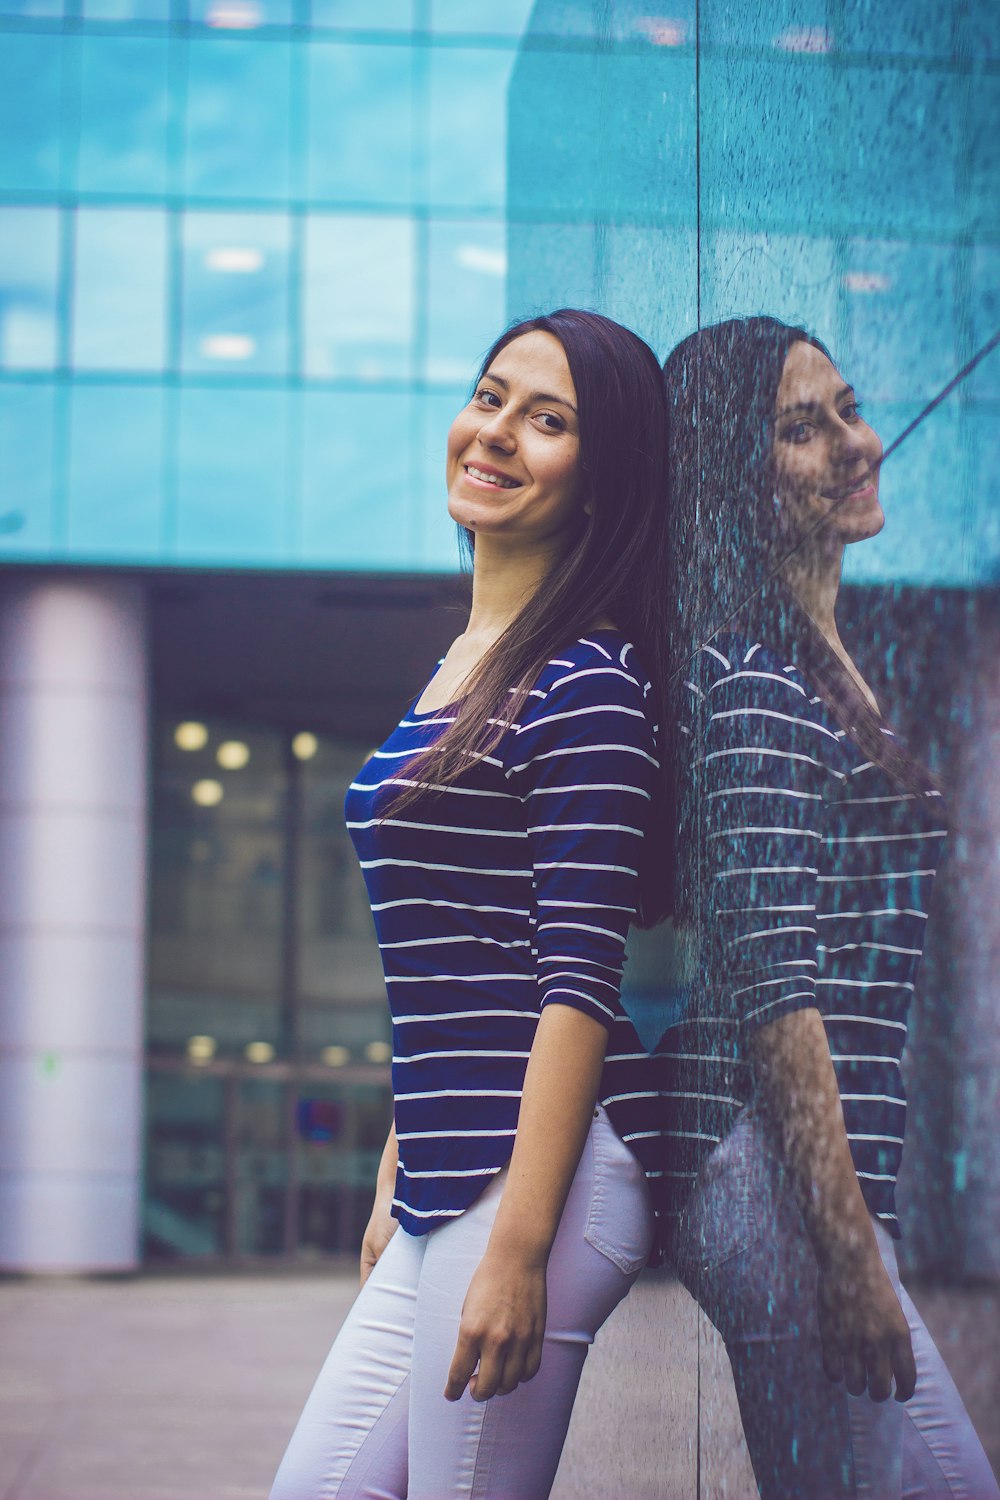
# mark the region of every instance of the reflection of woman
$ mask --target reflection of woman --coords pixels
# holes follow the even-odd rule
[[[393,1019],[395,1113],[362,1252],[362,1289],[309,1398],[274,1485],[273,1500],[315,1500],[315,1496],[540,1497],[549,1494],[588,1344],[648,1258],[654,1220],[642,1164],[652,1155],[656,1107],[651,1066],[618,1002],[624,936],[637,905],[651,913],[658,900],[639,856],[656,789],[653,693],[632,639],[642,634],[649,671],[667,659],[662,611],[664,426],[662,384],[655,356],[636,336],[597,315],[564,311],[513,327],[489,352],[471,400],[452,424],[448,449],[449,509],[474,547],[473,600],[469,624],[395,730],[358,775],[346,807],[373,906]]]
[[[997,1496],[996,1484],[949,1374],[897,1276],[895,1190],[906,1116],[900,1061],[934,873],[945,832],[939,793],[883,722],[872,694],[838,636],[834,613],[845,545],[876,535],[884,523],[878,496],[879,441],[823,347],[798,329],[756,317],[717,325],[686,339],[666,360],[678,611],[675,639],[689,653],[727,618],[729,623],[690,659],[683,696],[689,752],[681,755],[680,913],[696,928],[700,964],[687,1018],[663,1038],[664,1099],[670,1136],[669,1206],[679,1274],[726,1339],[757,1484],[764,1497]],[[746,608],[736,609],[792,547],[797,551]]]

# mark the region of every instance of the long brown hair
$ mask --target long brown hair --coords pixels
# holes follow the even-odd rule
[[[427,782],[441,786],[454,782],[470,764],[495,748],[509,723],[516,722],[527,694],[550,657],[602,619],[612,620],[637,646],[654,692],[653,712],[661,726],[669,667],[668,621],[662,598],[667,571],[668,528],[666,477],[666,425],[661,372],[655,354],[636,334],[598,313],[564,308],[511,325],[492,345],[479,370],[477,386],[502,348],[533,330],[553,334],[563,346],[576,393],[579,422],[581,489],[578,527],[539,589],[484,656],[467,683],[451,725],[407,767],[407,785],[385,809],[390,814],[429,794]],[[657,831],[670,819],[665,802],[666,777],[661,775],[640,863],[639,923],[649,926],[669,909],[671,872]],[[467,531],[462,538],[467,559],[473,554],[474,540]]]
[[[836,720],[871,761],[883,768],[897,786],[920,795],[940,790],[932,774],[892,736],[822,632],[778,574],[772,578],[783,545],[772,499],[775,480],[773,449],[777,393],[788,352],[798,341],[807,341],[833,361],[826,347],[805,329],[765,316],[732,319],[702,328],[679,343],[663,365],[669,424],[672,545],[670,550],[671,586],[666,592],[676,676],[702,643],[710,642],[723,621],[731,621],[733,631],[759,633],[767,643],[792,655]]]

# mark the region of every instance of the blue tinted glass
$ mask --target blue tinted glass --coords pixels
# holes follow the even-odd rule
[[[281,215],[200,214],[188,213],[183,220],[183,246],[182,365],[186,371],[210,371],[224,376],[237,372],[281,374],[287,370],[289,321],[289,221]]]
[[[27,190],[31,189],[52,190],[58,186],[60,163],[59,141],[61,60],[64,47],[72,47],[74,39],[53,35],[35,36],[6,33],[0,48],[0,189]]]
[[[36,17],[55,17],[63,15],[63,5],[62,0],[0,0],[0,15],[8,15],[27,18]]]
[[[974,578],[985,580],[995,586],[1000,584],[1000,506],[996,501],[997,479],[1000,474],[1000,429],[995,410],[972,408],[962,412],[962,429],[965,447],[971,458],[969,470],[974,506],[968,540],[973,552],[971,571]]]
[[[943,406],[890,457],[881,469],[879,491],[886,517],[885,529],[876,538],[846,549],[844,573],[845,582],[892,581],[958,585],[972,581],[966,545],[968,487],[962,481],[964,461],[960,415],[956,407]],[[864,415],[887,447],[918,413],[920,405],[867,402]]]
[[[833,346],[839,345],[842,298],[842,260],[836,240],[808,235],[755,234],[750,230],[734,229],[703,233],[701,251],[702,282],[701,295],[702,320],[706,323],[746,314],[748,310],[766,309],[789,322],[804,326]],[[693,311],[688,326],[694,327]]]
[[[251,31],[263,26],[274,25],[289,25],[295,18],[295,0],[188,0],[188,19],[193,23],[206,25],[216,30]]]
[[[291,52],[289,43],[271,40],[266,43],[228,38],[194,39],[188,45],[187,102],[185,116],[185,183],[191,196],[271,198],[285,197],[290,190],[290,149],[293,107],[297,106],[298,92],[293,98],[291,86]]]
[[[0,365],[10,368],[46,368],[58,363],[58,302],[59,216],[56,209],[30,208],[1,208],[0,213]]]
[[[598,116],[601,135],[599,211],[617,222],[661,223],[667,226],[694,224],[696,209],[696,168],[695,61],[692,53],[679,53],[675,48],[660,48],[647,52],[611,55],[602,63],[602,87],[610,87],[617,105],[604,117]],[[571,119],[581,137],[594,128],[593,100],[578,91],[573,97]],[[548,166],[543,146],[538,145],[534,156]],[[651,120],[651,103],[656,100],[656,126]]]
[[[593,109],[593,100],[600,96],[600,61],[591,53],[525,52],[520,52],[511,77],[507,140],[510,177],[507,186],[508,217],[535,216],[547,219],[563,214],[583,216],[599,209],[598,179],[601,166],[601,140],[609,111]],[[485,127],[491,132],[499,127],[492,120]]]
[[[996,126],[1000,116],[1000,76],[993,74],[977,74],[974,81],[975,107],[962,121],[968,134],[968,174],[963,186],[967,195],[967,202],[963,204],[965,225],[972,232],[995,239],[1000,238],[1000,131]],[[994,55],[1000,55],[999,42]],[[966,100],[960,100],[960,107],[966,104]]]
[[[133,20],[148,20],[152,21],[169,20],[171,16],[171,0],[82,0],[82,13],[89,20],[119,22]]]
[[[979,245],[974,248],[971,257],[970,285],[972,342],[975,349],[981,348],[1000,327],[1000,247],[992,245]],[[1000,350],[994,350],[993,354],[984,361],[970,378],[967,387],[967,397],[1000,399]]]
[[[377,6],[370,0],[311,0],[312,25],[321,27],[368,30],[410,30],[414,24],[413,0],[378,0]]]
[[[68,547],[75,555],[112,560],[156,558],[160,547],[163,471],[163,393],[161,389],[83,384],[73,389],[70,409]]]
[[[178,466],[178,491],[175,550],[180,561],[241,565],[254,563],[279,564],[288,557],[285,541],[288,503],[287,397],[283,392],[190,389],[181,391]]]
[[[467,0],[431,0],[431,29],[436,32],[483,33],[508,37],[520,37],[532,11],[534,0],[508,0],[502,5],[496,4],[485,6],[469,4]],[[575,7],[569,6],[562,9],[571,12]]]
[[[508,226],[507,235],[509,262],[507,281],[507,314],[511,321],[563,305],[590,307],[597,305],[598,233],[593,224],[571,225],[515,223]]]
[[[54,536],[53,490],[55,459],[55,389],[48,385],[0,382],[0,556],[10,557],[50,554],[59,539]]]
[[[648,0],[610,0],[612,34],[618,41],[670,49],[688,45],[693,46],[695,41],[695,0],[673,0],[662,12],[648,4]],[[701,41],[706,40],[704,27]]]
[[[905,55],[926,55],[944,58],[952,56],[956,50],[962,6],[917,4],[901,6],[890,0],[842,0],[841,17],[832,33],[838,49],[843,51]]]
[[[431,48],[427,55],[430,96],[427,124],[426,198],[434,205],[459,205],[463,207],[502,208],[505,195],[507,95],[516,54],[513,50],[450,48]]]
[[[167,222],[164,213],[151,209],[77,209],[71,359],[75,366],[91,369],[159,370],[166,359]]]
[[[303,562],[374,569],[406,566],[413,551],[414,514],[413,495],[414,486],[411,400],[408,395],[308,391],[304,394],[300,545]]]
[[[694,229],[664,231],[659,229],[625,226],[608,228],[605,237],[604,268],[604,290],[599,304],[603,311],[632,327],[656,349],[667,350],[696,324],[697,310],[696,287],[697,248]]]
[[[955,296],[958,274],[955,248],[895,242],[851,241],[847,247],[842,280],[846,335],[837,345],[843,375],[855,386],[860,398],[896,401],[929,399],[949,380],[961,363],[957,338],[959,329]],[[914,358],[914,331],[908,310],[920,306],[935,308],[935,317],[920,332],[919,358]]]
[[[427,346],[425,375],[431,380],[455,383],[471,381],[482,357],[505,323],[506,234],[503,225],[472,221],[432,223],[429,228],[429,255],[427,309]]]
[[[419,509],[414,563],[427,569],[451,572],[456,570],[459,558],[456,525],[447,510],[446,459],[448,431],[455,417],[468,400],[468,388],[456,387],[447,392],[422,394],[418,399],[416,435]]]
[[[162,40],[95,36],[81,38],[80,115],[77,178],[80,191],[108,191],[147,194],[161,194],[167,186],[168,49]]]
[[[737,6],[722,0],[706,0],[699,6],[699,31],[702,46],[719,45],[744,49],[749,45],[779,53],[811,56],[825,54],[833,49],[835,42],[833,30],[828,24],[829,10],[827,0],[745,0]]]
[[[414,326],[414,223],[408,219],[338,215],[312,217],[306,222],[302,320],[306,374],[315,377],[345,376],[368,380],[412,378]]]
[[[309,197],[320,200],[391,205],[409,204],[412,196],[413,107],[413,48],[392,45],[372,46],[318,42],[309,48]]]

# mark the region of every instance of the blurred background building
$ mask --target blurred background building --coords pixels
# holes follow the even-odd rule
[[[999,28],[994,0],[670,0],[514,0],[487,8],[467,0],[0,0],[0,687],[0,1269],[113,1269],[166,1260],[303,1260],[355,1249],[364,1226],[389,1109],[387,1009],[364,890],[341,821],[345,786],[463,622],[442,474],[445,431],[485,348],[506,319],[566,303],[594,306],[636,327],[662,354],[700,322],[760,310],[806,324],[828,342],[888,443],[1000,325],[998,147]],[[1000,511],[996,499],[1000,355],[992,356],[908,439],[882,476],[890,525],[851,559],[844,625],[892,717],[951,784],[956,833],[938,900],[912,1046],[913,1136],[904,1170],[910,1265],[950,1275],[1000,1275],[1000,1034],[995,977],[1000,959]]]

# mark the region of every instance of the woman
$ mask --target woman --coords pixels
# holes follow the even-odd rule
[[[634,334],[595,314],[564,310],[513,326],[489,350],[471,399],[452,424],[447,453],[448,508],[472,548],[473,588],[470,620],[394,732],[363,768],[347,797],[347,814],[371,898],[392,1012],[394,1113],[362,1252],[362,1290],[313,1389],[276,1479],[271,1500],[316,1500],[316,1496],[545,1497],[555,1474],[588,1344],[647,1259],[655,1225],[643,1165],[653,1168],[656,1101],[650,1063],[618,1001],[623,945],[632,914],[657,915],[656,863],[641,859],[642,837],[659,803],[654,708],[665,678],[666,632],[659,597],[665,565],[661,489],[665,467],[663,391],[656,357]]]
[[[894,1197],[907,1113],[899,1065],[934,873],[946,832],[940,792],[884,724],[875,697],[838,635],[835,612],[844,548],[880,532],[879,441],[823,346],[804,332],[763,317],[707,327],[678,346],[665,363],[671,454],[675,650],[685,659],[678,797],[682,806],[677,914],[693,933],[699,960],[687,1016],[661,1040],[669,1163],[667,1208],[679,1273],[725,1338],[759,1490],[763,1497],[997,1497],[997,1487],[951,1378],[898,1277],[894,1245],[899,1233]]]

